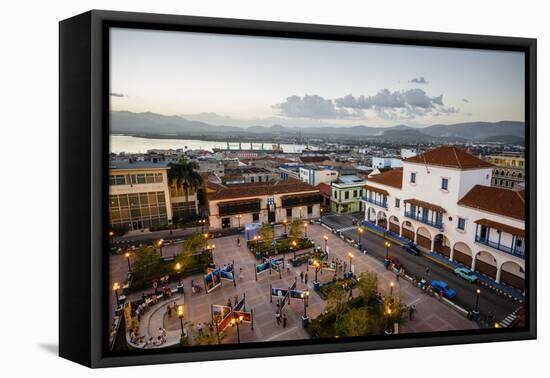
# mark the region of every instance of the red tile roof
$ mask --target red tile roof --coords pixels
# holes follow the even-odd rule
[[[299,180],[289,178],[289,180],[272,182],[252,183],[224,185],[211,185],[210,181],[207,185],[209,188],[214,190],[212,192],[208,192],[207,196],[208,200],[223,200],[266,195],[283,194],[306,192],[320,192],[316,188],[306,183]]]
[[[501,188],[476,185],[461,199],[458,202],[459,205],[465,206],[521,220],[525,220],[525,191],[515,191]]]
[[[330,197],[332,194],[332,190],[330,185],[325,183],[321,183],[316,186],[317,189],[319,189],[319,191],[325,195]]]
[[[494,165],[484,160],[482,160],[472,155],[460,148],[452,146],[443,146],[425,152],[410,158],[402,160],[405,162],[419,163],[421,164],[438,166],[456,168],[464,170],[471,169],[489,168],[494,166]]]
[[[379,174],[371,176],[372,177],[367,178],[367,183],[376,183],[400,189],[402,188],[403,172],[403,168],[395,168]]]

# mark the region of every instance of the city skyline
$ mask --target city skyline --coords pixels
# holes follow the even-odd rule
[[[215,125],[242,126],[281,124],[288,127],[345,126],[393,126],[399,124],[421,126],[478,121],[495,122],[503,120],[524,121],[524,53],[512,52],[356,43],[177,32],[112,29],[111,34],[111,109],[174,115]]]

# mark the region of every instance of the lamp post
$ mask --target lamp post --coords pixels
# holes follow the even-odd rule
[[[285,218],[282,222],[284,226],[284,233],[286,236],[287,232],[287,226],[288,220],[286,219]]]
[[[318,284],[318,272],[320,269],[320,265],[319,261],[315,260],[313,263],[315,270],[315,277],[314,284]]]
[[[160,256],[162,257],[163,255],[163,249],[162,251],[163,243],[164,243],[163,239],[159,239],[156,244],[159,249]]]
[[[394,282],[392,282],[394,281],[390,282],[390,296],[394,296],[393,295]]]
[[[352,272],[352,263],[354,255],[350,252],[348,253],[349,261],[349,272]]]
[[[323,236],[324,244],[324,250],[326,254],[327,251],[327,247],[328,239],[329,239],[327,235],[325,235]]]
[[[385,333],[389,335],[389,334],[393,333],[391,329],[391,316],[392,312],[391,308],[388,307],[386,314],[387,314],[386,331]]]
[[[291,243],[293,248],[294,253],[293,258],[296,259],[296,253],[297,243],[294,239]]]
[[[385,240],[384,245],[386,249],[386,258],[385,258],[387,262],[389,256],[388,255],[389,248],[391,245],[389,241]]]
[[[232,326],[235,326],[236,324],[237,330],[238,344],[240,344],[240,324],[241,324],[243,320],[243,316],[241,315],[237,318],[233,318],[231,321]]]
[[[475,317],[474,321],[475,319],[476,321],[479,315],[479,308],[478,310],[479,304],[479,299],[481,290],[478,287],[476,290],[476,296],[475,303],[474,307],[473,314]]]
[[[242,215],[238,214],[240,215],[236,215],[236,217],[238,221],[238,228],[240,231],[241,225],[241,223],[240,223]]]
[[[127,251],[125,254],[126,259],[127,259],[128,270],[131,274],[130,254],[131,256],[130,252]]]
[[[302,211],[302,207],[299,207],[300,220],[301,218],[302,220],[303,215]]]
[[[113,244],[114,240],[114,233],[113,231],[109,231],[110,243]]]
[[[308,238],[307,231],[308,227],[307,222],[305,222],[303,223],[305,232],[305,236],[306,240]]]
[[[184,316],[184,306],[185,305],[181,304],[177,306],[177,315],[180,320],[181,331],[181,335],[182,339],[185,335],[184,332],[183,320]]]
[[[182,286],[181,285],[181,265],[178,261],[178,263],[176,263],[174,268],[178,278],[178,287]]]
[[[118,291],[120,287],[120,284],[117,282],[115,282],[112,288],[115,294],[116,301],[116,305],[117,309],[119,305],[119,296]]]
[[[362,235],[364,231],[364,228],[360,226],[361,227],[358,227],[359,243],[360,247],[362,244]]]

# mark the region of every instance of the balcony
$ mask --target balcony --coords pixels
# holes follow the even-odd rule
[[[517,248],[511,247],[492,241],[487,238],[483,238],[479,235],[475,235],[475,242],[485,245],[497,250],[525,259],[525,251],[523,247]]]
[[[387,200],[382,200],[382,201],[367,197],[368,196],[363,196],[362,199],[364,201],[386,209],[388,208],[387,204]]]
[[[435,228],[441,231],[443,230],[443,222],[438,220],[432,221],[428,218],[426,217],[422,217],[422,216],[410,211],[405,211],[405,217],[412,219],[430,226]]]

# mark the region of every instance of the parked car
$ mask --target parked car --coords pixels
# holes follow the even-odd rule
[[[394,256],[389,255],[388,258],[389,262],[394,265],[395,268],[399,270],[402,268],[402,265],[399,259]]]
[[[469,269],[465,267],[459,267],[455,269],[454,270],[455,274],[456,274],[460,277],[472,283],[476,283],[479,279],[478,276]]]
[[[439,294],[442,294],[445,298],[450,299],[454,298],[456,295],[455,291],[449,287],[447,283],[443,281],[437,281],[435,280],[431,282],[430,286],[433,290]]]
[[[403,247],[405,250],[407,252],[413,255],[418,256],[422,253],[420,251],[418,248],[415,243],[411,243],[403,246]]]

